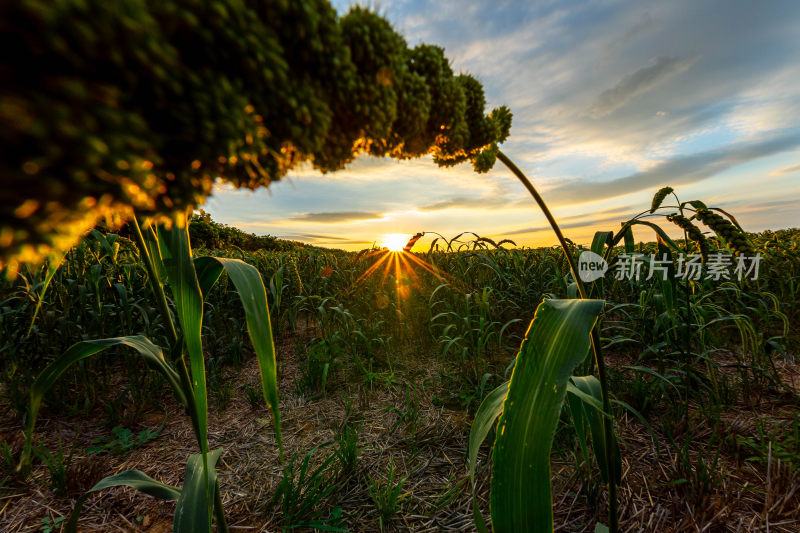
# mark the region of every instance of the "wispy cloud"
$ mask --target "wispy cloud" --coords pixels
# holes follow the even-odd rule
[[[735,166],[760,158],[794,149],[800,145],[800,131],[781,136],[773,137],[748,143],[737,143],[717,149],[684,156],[678,156],[660,163],[646,170],[634,173],[624,177],[602,182],[575,181],[549,189],[546,196],[554,202],[574,204],[605,199],[668,185],[678,185],[695,183],[712,177]]]
[[[381,213],[357,211],[340,211],[336,212],[328,212],[306,213],[302,215],[290,218],[290,220],[295,221],[326,223],[347,222],[361,220],[377,219],[382,217]]]
[[[469,209],[474,208],[485,209],[500,208],[508,205],[513,201],[504,197],[493,198],[489,197],[453,197],[433,203],[422,206],[418,208],[421,211],[434,211],[448,209]]]
[[[616,207],[607,209],[588,214],[583,214],[568,216],[563,216],[558,218],[559,226],[562,229],[569,229],[583,227],[612,222],[619,222],[631,218],[634,214],[635,206],[627,205],[628,206]],[[552,229],[548,223],[543,225],[527,227],[507,231],[498,233],[498,235],[517,235],[548,231]]]
[[[771,172],[771,176],[772,175],[778,176],[793,173],[800,172],[800,164],[787,167]]]
[[[661,56],[652,61],[650,65],[641,68],[631,74],[627,75],[615,86],[602,92],[587,113],[594,118],[600,118],[608,115],[622,107],[630,100],[640,94],[649,90],[670,76],[687,69],[696,61],[697,56],[681,58]]]

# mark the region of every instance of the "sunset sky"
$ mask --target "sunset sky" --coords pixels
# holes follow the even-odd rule
[[[661,186],[672,185],[682,200],[699,199],[731,211],[748,231],[800,227],[800,1],[522,1],[404,0],[378,3],[377,8],[413,46],[423,41],[444,46],[454,70],[473,74],[485,85],[488,109],[505,103],[515,115],[510,137],[501,148],[534,181],[572,241],[588,243],[596,229],[617,229],[621,221],[649,207],[653,193]],[[252,232],[345,249],[362,249],[390,233],[438,232],[448,237],[467,231],[528,246],[548,245],[556,242],[545,220],[518,181],[500,163],[488,174],[475,174],[469,164],[441,170],[428,158],[404,162],[363,157],[342,171],[324,176],[307,167],[257,193],[220,187],[203,208],[218,221]],[[341,14],[352,2],[333,2]],[[651,234],[640,232],[636,239],[655,240]]]

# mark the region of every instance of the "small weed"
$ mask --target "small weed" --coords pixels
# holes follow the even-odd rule
[[[220,411],[225,411],[229,405],[232,398],[233,390],[233,381],[226,379],[220,375],[210,384],[212,392],[216,401],[217,406]]]
[[[715,430],[705,444],[699,448],[696,454],[691,454],[690,445],[696,440],[691,433],[685,436],[683,444],[679,445],[672,439],[672,444],[676,452],[674,467],[676,479],[669,484],[682,487],[685,497],[697,505],[702,505],[715,487],[721,482],[722,474],[719,468],[721,449],[720,438]]]
[[[402,422],[410,431],[412,435],[415,435],[420,425],[420,405],[415,391],[406,390],[404,406],[400,408],[393,406],[387,407],[386,410],[394,411],[397,415],[397,419],[390,431],[394,431]]]
[[[37,446],[34,450],[35,455],[47,466],[50,476],[50,484],[54,492],[63,492],[67,484],[67,474],[74,452],[77,441],[75,441],[70,449],[67,457],[65,458],[61,440],[59,438],[57,452],[54,454],[44,446]]]
[[[314,343],[308,349],[302,375],[296,386],[298,393],[308,396],[309,394],[318,393],[324,396],[326,392],[328,377],[333,369],[342,359],[343,352],[341,344],[336,336],[329,339],[324,339]]]
[[[60,523],[67,519],[66,517],[63,516],[52,519],[49,517],[44,517],[41,521],[42,525],[40,529],[41,533],[52,533]]]
[[[341,466],[341,472],[346,475],[355,471],[359,455],[362,449],[358,447],[358,442],[359,436],[358,429],[350,424],[346,424],[338,434],[336,438],[336,446],[334,453]]]
[[[8,472],[13,472],[15,468],[16,463],[9,445],[5,440],[0,440],[0,456],[2,456],[3,464],[5,468]]]
[[[433,512],[437,512],[451,504],[468,486],[469,477],[463,476],[459,481],[455,482],[455,475],[451,475],[443,493],[436,500],[433,505]]]
[[[165,421],[156,429],[144,429],[134,436],[133,432],[129,429],[118,426],[113,427],[111,437],[99,438],[93,441],[94,446],[90,447],[87,451],[90,453],[103,453],[107,452],[117,455],[123,455],[157,438],[163,429]]]
[[[389,471],[385,483],[381,483],[375,480],[370,477],[368,490],[379,516],[378,517],[381,532],[393,515],[400,511],[403,502],[410,493],[402,493],[406,478],[395,481],[396,472],[393,457],[390,461]]]
[[[256,387],[251,386],[249,383],[245,383],[244,388],[244,392],[247,399],[251,407],[256,408],[263,404],[263,400],[260,389]]]
[[[770,459],[774,461],[779,460],[793,471],[800,467],[800,415],[795,414],[791,423],[775,423],[770,429],[763,420],[759,419],[756,424],[757,437],[744,437],[740,439],[741,444],[747,447],[754,454],[744,460],[766,464]]]
[[[336,481],[337,474],[334,464],[337,455],[331,454],[316,468],[312,469],[311,460],[316,451],[330,443],[326,443],[307,452],[298,466],[298,455],[293,455],[284,469],[282,478],[269,505],[274,505],[281,499],[283,531],[301,528],[314,528],[329,531],[343,531],[341,509],[336,508],[326,516],[325,510],[321,508],[321,503],[333,493],[338,485]]]

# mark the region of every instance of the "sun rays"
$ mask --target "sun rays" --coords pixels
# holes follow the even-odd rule
[[[353,282],[346,292],[353,293],[361,289],[367,280],[380,273],[380,286],[396,292],[398,302],[407,299],[412,289],[420,287],[421,283],[418,269],[422,269],[442,282],[455,287],[461,284],[458,280],[440,270],[434,265],[410,252],[411,248],[424,234],[420,233],[412,236],[408,234],[386,234],[382,236],[382,249],[373,250],[364,255],[363,258],[375,258],[374,262]],[[393,278],[393,287],[386,287],[390,274]]]

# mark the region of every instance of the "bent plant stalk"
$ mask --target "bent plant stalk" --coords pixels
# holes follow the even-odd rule
[[[137,245],[148,273],[149,282],[170,335],[170,339],[174,346],[177,346],[180,340],[169,310],[167,299],[164,289],[157,276],[155,267],[137,219],[134,215],[132,221]],[[218,530],[222,533],[228,533],[229,529],[222,505],[221,493],[218,479],[214,484],[214,511]],[[183,352],[181,348],[179,360],[173,361],[180,375],[182,381],[186,386],[192,382],[183,356]],[[198,444],[202,451],[204,444],[200,439],[199,423],[194,403],[190,401],[187,411],[191,419],[195,434],[198,438]]]
[[[580,298],[587,299],[588,294],[584,285],[578,274],[574,260],[570,252],[565,238],[556,220],[547,206],[544,200],[527,177],[503,152],[498,150],[497,157],[519,180],[525,187],[534,199],[547,219],[561,246],[576,284]],[[597,369],[598,377],[601,386],[602,406],[605,413],[611,413],[610,402],[608,391],[606,368],[603,357],[598,330],[599,326],[595,324],[591,331],[591,344]],[[609,529],[611,533],[617,533],[618,529],[617,502],[617,487],[613,479],[609,477],[608,487],[609,501]],[[611,442],[613,434],[613,422],[609,416],[603,416],[603,429],[606,442]],[[613,452],[612,446],[605,446],[606,464],[611,465]]]

